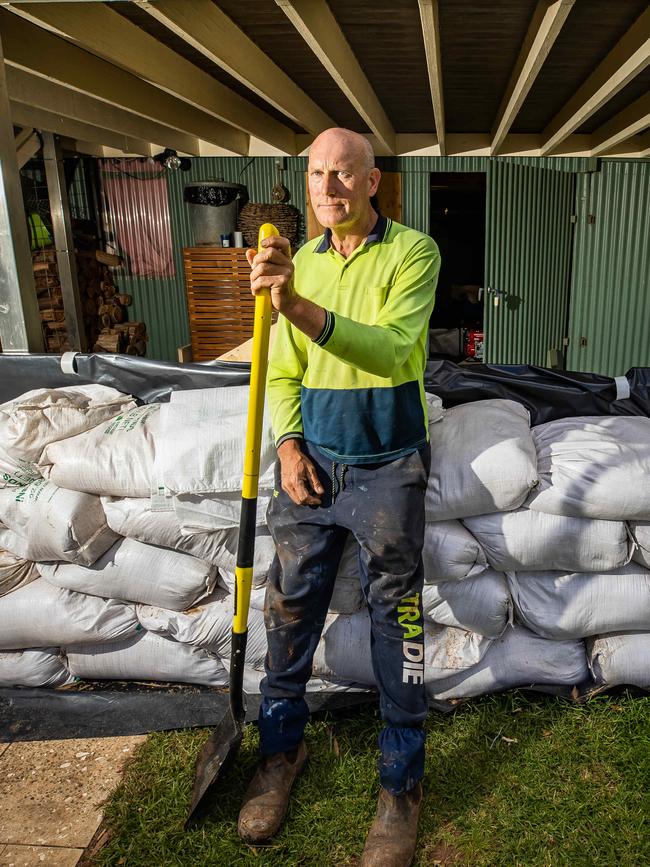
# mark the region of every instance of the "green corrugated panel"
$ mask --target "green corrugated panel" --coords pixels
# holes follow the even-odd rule
[[[115,281],[122,291],[130,293],[133,297],[129,319],[146,322],[149,338],[147,357],[176,361],[178,347],[190,342],[181,248],[192,245],[189,217],[183,198],[183,190],[186,183],[217,178],[243,183],[248,187],[250,201],[270,202],[272,187],[278,178],[274,157],[258,157],[249,162],[249,158],[241,157],[193,158],[190,172],[171,172],[167,174],[169,206],[175,267],[175,276],[171,278],[147,277],[131,277],[115,272]],[[302,158],[287,159],[287,169],[283,174],[282,181],[292,193],[291,203],[305,214],[304,172],[306,168],[306,160]]]
[[[512,365],[525,363],[548,366],[548,350],[554,349],[561,353],[565,327],[569,286],[570,248],[573,204],[574,174],[554,171],[502,161],[493,161],[488,168],[485,286],[493,290],[485,299],[486,362]],[[494,290],[504,293],[498,306],[494,306]]]
[[[650,366],[650,161],[603,160],[600,172],[580,179],[573,274],[572,276],[568,360],[569,369],[616,376],[635,366]]]

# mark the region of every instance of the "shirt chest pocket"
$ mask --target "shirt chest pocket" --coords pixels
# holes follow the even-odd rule
[[[362,320],[369,324],[373,324],[384,306],[388,297],[390,289],[390,284],[384,284],[382,285],[375,285],[365,286],[360,296],[359,300],[363,306]]]

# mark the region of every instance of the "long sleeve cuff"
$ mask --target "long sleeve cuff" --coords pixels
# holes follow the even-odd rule
[[[314,343],[319,346],[324,346],[331,336],[334,330],[335,322],[335,315],[330,311],[325,309],[326,315],[326,320],[323,329],[318,337],[313,340]]]
[[[282,443],[290,439],[303,439],[303,432],[288,432],[279,437],[275,444],[277,449]]]

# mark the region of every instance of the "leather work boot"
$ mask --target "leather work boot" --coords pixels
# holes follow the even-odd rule
[[[243,841],[250,844],[261,843],[273,837],[280,828],[287,810],[291,790],[295,780],[303,769],[307,758],[306,742],[302,741],[294,751],[263,757],[258,766],[245,794],[238,821],[238,832]]]
[[[420,783],[404,794],[396,796],[381,788],[375,818],[368,834],[360,862],[359,867],[409,867],[415,854],[419,813],[422,800],[422,787]]]

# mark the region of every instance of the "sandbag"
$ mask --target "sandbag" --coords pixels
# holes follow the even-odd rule
[[[107,423],[103,423],[88,431],[59,442],[52,443],[46,447],[39,462],[39,468],[43,475],[58,485],[74,490],[97,494],[121,497],[147,497],[158,484],[155,474],[155,457],[160,428],[160,404],[149,404],[121,413]]]
[[[65,651],[68,670],[76,677],[91,680],[138,680],[189,683],[214,687],[226,686],[228,679],[227,673],[218,658],[207,650],[173,641],[152,633],[142,632],[137,636],[121,643],[109,644],[68,646]]]
[[[629,526],[634,542],[634,548],[632,556],[632,560],[650,569],[650,522],[645,522],[638,521],[634,522],[630,522]]]
[[[28,649],[20,651],[0,651],[0,687],[15,687],[19,686],[36,688],[41,687],[55,688],[73,683],[75,679],[67,670],[57,648],[47,648],[43,649]]]
[[[631,545],[625,522],[566,517],[523,509],[513,511],[466,518],[463,523],[480,544],[491,566],[498,571],[543,571],[558,570],[575,572],[608,571],[624,566],[630,559]]]
[[[359,575],[353,575],[347,576],[339,573],[336,578],[332,595],[329,606],[329,611],[334,613],[351,615],[360,610],[364,604],[364,599],[361,587],[361,581]]]
[[[530,432],[528,411],[515,401],[494,399],[464,404],[446,410],[443,419],[429,427],[432,455],[432,466],[427,489],[425,504],[427,520],[438,521],[516,509],[521,506],[537,483],[536,454]]]
[[[174,493],[198,494],[216,492],[241,492],[249,397],[249,386],[233,386],[226,388],[212,388],[176,391],[172,392],[169,403],[163,405],[161,411],[161,440],[158,459],[159,477],[167,489]],[[262,426],[259,477],[259,489],[273,489],[273,471],[276,455],[269,417],[265,414]]]
[[[488,568],[486,556],[480,545],[471,533],[456,519],[425,524],[423,553],[424,579],[426,583],[432,583],[461,580],[479,575]]]
[[[173,611],[159,607],[143,605],[136,606],[136,614],[140,623],[145,630],[170,637],[179,642],[209,649],[222,659],[230,658],[231,652],[231,641],[234,595],[219,589],[214,592],[209,599],[185,611]],[[252,667],[262,668],[266,652],[266,636],[262,611],[251,607],[249,611],[246,656],[245,662]]]
[[[119,536],[109,528],[99,497],[62,488],[44,479],[39,479],[19,488],[6,488],[0,491],[0,520],[8,530],[0,529],[0,546],[25,559],[35,561],[64,560],[68,562],[91,565],[113,545]]]
[[[313,675],[327,679],[370,686],[376,685],[372,667],[370,645],[370,616],[365,610],[351,616],[330,614],[327,618],[321,639],[314,656]],[[469,667],[477,663],[486,651],[491,639],[461,630],[425,623],[425,680],[428,672],[440,676]]]
[[[60,646],[67,644],[110,642],[120,640],[134,635],[141,629],[132,606],[116,600],[103,599],[55,587],[42,577],[0,599],[0,649],[10,650],[39,647]]]
[[[490,638],[498,638],[512,619],[512,603],[505,576],[492,570],[488,570],[478,577],[467,579],[461,582],[453,581],[436,584],[425,584],[422,593],[423,617],[436,623],[468,630]]]
[[[157,511],[153,505],[151,498],[125,498],[103,497],[102,502],[109,526],[120,535],[145,543],[177,550],[208,561],[221,568],[230,571],[235,570],[239,527],[192,533],[186,531],[175,511]],[[253,580],[255,584],[263,583],[276,550],[267,526],[262,524],[256,528],[256,538],[253,568]]]
[[[450,701],[464,699],[514,688],[550,688],[564,686],[568,689],[585,683],[589,677],[584,643],[580,641],[550,641],[543,639],[521,626],[517,625],[508,628],[500,638],[491,643],[482,659],[475,665],[463,671],[444,678],[433,678],[426,672],[426,688],[429,699],[436,701]]]
[[[24,467],[38,463],[44,447],[50,443],[74,436],[99,424],[135,406],[136,402],[131,396],[125,395],[115,389],[100,385],[84,385],[59,388],[32,390],[0,406],[0,488],[19,477],[25,483]]]
[[[23,558],[18,557],[6,550],[0,549],[0,598],[10,592],[28,584],[37,579],[39,575],[36,564]]]
[[[564,573],[558,572],[506,573],[514,603],[516,616],[519,621],[541,636],[552,639],[574,639],[597,635],[603,632],[628,631],[641,631],[648,628],[650,621],[650,572],[640,566],[631,564],[607,573]]]
[[[531,509],[552,514],[609,520],[650,520],[650,486],[640,482],[650,475],[650,418],[618,416],[614,417],[582,417],[557,420],[533,428],[532,434],[536,449],[540,483],[525,505]]]
[[[598,685],[606,687],[621,685],[635,686],[650,691],[650,632],[639,632],[637,633],[623,633],[608,635],[601,635],[587,642],[587,650],[590,668]]]
[[[172,497],[173,506],[181,526],[182,532],[189,534],[225,529],[237,528],[240,522],[241,502],[241,494],[237,492],[226,492],[210,494],[179,494]],[[256,522],[258,526],[266,524],[266,515],[271,495],[270,491],[259,490],[257,499]]]
[[[183,553],[146,544],[130,539],[121,539],[91,567],[62,563],[50,564],[40,563],[38,567],[41,575],[54,585],[96,596],[157,605],[175,610],[183,610],[209,595],[215,587],[217,579],[217,570],[214,565]]]

